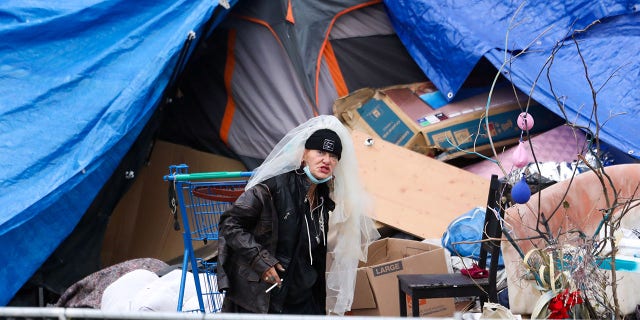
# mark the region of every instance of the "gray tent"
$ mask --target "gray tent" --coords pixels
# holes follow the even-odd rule
[[[250,168],[258,164],[268,153],[273,145],[291,128],[315,115],[333,113],[332,106],[335,99],[363,87],[378,87],[427,80],[408,54],[393,30],[383,4],[379,1],[350,0],[337,2],[315,1],[270,1],[241,1],[195,55],[182,78],[180,106],[168,111],[170,115],[161,132],[163,139],[210,152],[226,155],[236,155]]]

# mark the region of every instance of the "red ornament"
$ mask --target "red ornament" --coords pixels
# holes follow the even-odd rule
[[[550,310],[550,314],[547,319],[565,319],[572,318],[570,312],[572,307],[578,304],[582,304],[583,300],[579,290],[569,293],[569,289],[565,289],[549,301],[548,310]]]

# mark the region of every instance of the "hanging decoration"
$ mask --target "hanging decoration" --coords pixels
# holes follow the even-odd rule
[[[514,166],[518,168],[522,168],[528,164],[530,162],[529,157],[529,153],[525,146],[525,142],[522,140],[520,140],[519,143],[514,152],[512,161]]]
[[[518,117],[517,122],[518,127],[522,130],[524,131],[528,131],[529,130],[533,127],[534,123],[534,119],[533,118],[530,114],[526,112],[522,112]]]
[[[523,204],[528,202],[531,196],[531,191],[526,181],[525,175],[523,174],[521,179],[512,187],[511,194],[513,201],[519,204]]]
[[[522,168],[529,163],[529,153],[524,144],[525,143],[523,137],[525,133],[533,127],[534,123],[533,117],[528,112],[521,112],[516,121],[518,126],[522,131],[519,143],[513,154],[513,164],[518,168]],[[526,177],[523,172],[521,179],[512,187],[511,196],[514,202],[521,204],[528,202],[531,196],[531,191],[526,181]]]

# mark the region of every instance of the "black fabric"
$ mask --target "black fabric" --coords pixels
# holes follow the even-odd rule
[[[317,198],[322,200],[323,205],[314,211],[315,215],[311,214],[309,204],[306,200],[299,205],[296,211],[286,219],[297,225],[294,230],[284,227],[285,220],[279,219],[281,226],[280,231],[287,229],[286,235],[279,231],[277,257],[280,261],[291,260],[287,265],[282,287],[272,292],[270,310],[277,313],[298,314],[302,313],[315,314],[312,306],[321,306],[321,314],[325,313],[324,307],[326,300],[326,287],[324,275],[326,270],[326,259],[327,249],[324,245],[323,236],[321,230],[328,230],[328,211],[332,210],[335,206],[333,202],[329,197],[329,187],[324,183],[318,185],[316,191]],[[283,203],[276,198],[276,208],[281,216],[283,212],[290,212],[277,206]],[[286,236],[295,243],[295,249],[291,250],[291,244],[287,245]],[[323,215],[324,226],[321,228],[319,214]],[[311,250],[313,265],[309,256]],[[316,235],[319,236],[320,241],[316,241]],[[306,187],[304,194],[298,195],[303,197],[306,192]],[[283,253],[283,249],[290,251]],[[300,174],[294,177],[299,178]]]
[[[305,208],[304,201],[310,183],[303,174],[292,172],[287,174],[272,178],[265,182],[271,191],[278,218],[278,224],[277,245],[275,254],[276,258],[287,271],[290,270],[291,263],[295,252],[299,251],[300,234],[304,223],[304,216],[301,214]]]
[[[277,312],[274,310],[269,310],[269,313],[298,314],[302,314],[307,315],[311,314],[320,315],[326,315],[324,305],[314,299],[310,299],[298,304],[294,304],[286,303],[283,307],[282,312]],[[222,313],[253,313],[230,300],[225,298],[222,308]]]
[[[253,282],[246,278],[252,275],[239,271],[241,257],[227,249],[226,241],[236,241],[233,236],[231,225],[234,219],[239,218],[239,207],[245,208],[246,214],[251,214],[258,203],[246,202],[242,195],[232,207],[224,213],[220,223],[221,228],[219,264],[223,267],[219,269],[218,286],[226,291],[225,302],[232,300],[224,310],[263,312],[282,313],[325,313],[326,285],[324,278],[326,265],[326,247],[315,240],[315,234],[321,232],[321,227],[316,226],[318,231],[311,232],[312,244],[313,265],[311,265],[309,255],[309,239],[305,219],[311,219],[309,205],[305,199],[310,183],[302,171],[296,170],[269,179],[249,190],[263,186],[263,190],[269,190],[273,204],[273,212],[267,216],[276,215],[277,221],[271,231],[256,235],[255,239],[264,244],[274,245],[277,247],[267,249],[269,254],[273,254],[286,270],[279,275],[284,279],[283,286],[274,288],[267,296],[264,292],[266,284],[257,276]],[[324,217],[324,230],[328,230],[328,212],[335,208],[335,204],[329,197],[329,187],[325,183],[316,185],[316,199],[324,199],[320,208]],[[266,296],[268,307],[262,308]],[[261,221],[269,219],[265,216],[256,219]],[[316,213],[316,224],[319,219]],[[257,225],[254,229],[261,230]]]
[[[287,303],[284,305],[283,312],[284,314],[317,315],[326,315],[324,304],[319,302],[314,298],[308,299],[299,303],[293,304],[295,303]]]
[[[340,159],[341,155],[342,147],[341,141],[338,135],[333,131],[329,129],[321,129],[314,132],[307,140],[305,144],[305,149],[316,150],[322,150],[331,153],[335,155]]]
[[[331,44],[349,92],[366,87],[380,88],[394,85],[428,81],[428,79],[408,53],[406,49],[395,34],[343,39],[331,40]]]
[[[237,154],[230,149],[222,140],[219,134],[227,100],[227,94],[225,90],[224,75],[226,57],[227,32],[215,32],[211,38],[197,48],[188,63],[178,85],[179,91],[176,95],[171,97],[171,104],[167,105],[160,129],[158,138],[164,141],[191,147],[197,150],[231,158],[238,159]]]
[[[274,257],[276,242],[275,236],[278,227],[276,210],[271,199],[269,188],[261,183],[245,191],[221,216],[219,222],[218,257],[217,275],[218,289],[225,292],[225,300],[229,299],[243,308],[258,313],[266,313],[269,309],[269,294],[264,291],[272,285],[261,279],[261,275],[279,262]]]
[[[224,299],[223,304],[221,310],[222,313],[255,313],[250,310],[246,309],[229,299]]]

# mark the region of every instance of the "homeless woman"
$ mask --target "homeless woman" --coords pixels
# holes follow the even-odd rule
[[[225,295],[222,312],[301,314],[342,314],[350,309],[354,293],[356,271],[359,260],[366,261],[368,244],[380,237],[369,215],[371,202],[361,184],[352,140],[348,131],[335,116],[323,115],[311,119],[290,131],[274,148],[262,164],[254,172],[241,196],[221,217],[219,225],[218,287]]]

